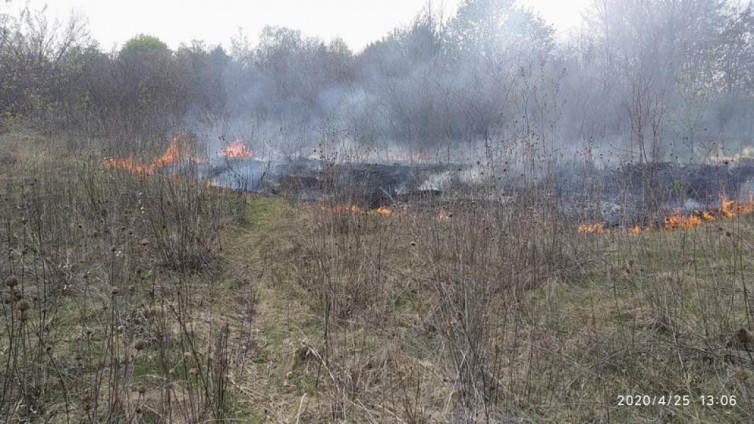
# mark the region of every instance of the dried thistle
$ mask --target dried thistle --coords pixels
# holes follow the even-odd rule
[[[20,300],[17,305],[17,309],[22,312],[26,311],[26,310],[30,309],[31,305],[30,304],[27,300]]]
[[[19,282],[16,276],[10,275],[12,276],[7,277],[5,281],[5,285],[11,289],[18,285]]]

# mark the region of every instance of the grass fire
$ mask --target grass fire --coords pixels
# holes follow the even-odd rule
[[[235,140],[228,145],[223,151],[220,155],[227,159],[240,159],[251,158],[254,156],[254,152],[246,146],[243,142],[239,140]]]
[[[100,7],[83,1],[74,14],[62,8],[71,1],[0,1],[0,424],[407,423],[754,423],[754,6],[735,0],[575,0],[558,4],[531,0],[365,1],[195,2],[188,6],[169,0],[145,7]],[[306,29],[276,26],[299,21]]]
[[[163,155],[151,161],[144,161],[135,159],[133,155],[129,155],[126,159],[120,159],[108,158],[107,163],[110,168],[121,168],[140,175],[151,175],[169,166],[178,164],[182,161],[189,161],[193,163],[200,163],[199,159],[188,154],[189,150],[188,143],[185,136],[180,136],[172,139],[167,149]]]
[[[703,224],[721,220],[731,219],[739,215],[746,215],[754,212],[754,202],[750,202],[739,204],[735,201],[731,200],[722,200],[719,208],[715,208],[704,211],[694,210],[690,215],[684,215],[682,211],[675,211],[656,222],[652,222],[644,227],[637,225],[629,228],[615,229],[619,232],[623,232],[631,234],[639,234],[643,232],[656,231],[665,231],[688,230],[695,228]],[[614,232],[603,222],[593,224],[585,224],[579,225],[577,229],[579,233],[585,233],[605,235]]]

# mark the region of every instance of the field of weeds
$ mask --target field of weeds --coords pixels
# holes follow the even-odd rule
[[[602,234],[578,233],[578,223],[563,221],[547,194],[533,190],[505,199],[491,188],[482,201],[438,198],[387,213],[314,205],[220,191],[191,176],[138,175],[107,167],[105,158],[67,152],[62,142],[25,134],[1,135],[0,272],[3,280],[0,330],[0,422],[155,422],[190,423],[213,422],[674,422],[753,422],[751,396],[754,369],[752,307],[754,221],[746,215],[696,226],[689,230]]]

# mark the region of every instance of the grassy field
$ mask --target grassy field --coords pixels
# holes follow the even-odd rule
[[[1,247],[0,422],[408,422],[626,422],[709,423],[754,421],[750,392],[754,383],[751,289],[754,284],[754,219],[747,216],[707,223],[688,231],[601,235],[577,233],[577,223],[563,222],[549,197],[534,190],[504,201],[491,189],[482,200],[447,198],[420,205],[395,206],[391,215],[357,212],[335,212],[330,208],[218,191],[191,177],[141,176],[106,168],[104,158],[77,153],[63,142],[27,134],[0,135]]]

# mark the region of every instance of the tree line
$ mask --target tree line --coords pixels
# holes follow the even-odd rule
[[[195,41],[173,50],[153,35],[136,35],[117,50],[105,52],[88,34],[84,18],[52,22],[45,13],[25,9],[16,16],[0,5],[0,132],[21,124],[52,133],[61,132],[118,140],[118,149],[135,150],[143,144],[186,128],[212,141],[240,135],[252,143],[266,143],[288,151],[330,140],[348,140],[360,146],[400,145],[420,152],[482,143],[509,150],[533,148],[568,155],[586,151],[593,155],[610,154],[637,161],[656,161],[679,157],[698,160],[723,151],[732,152],[752,142],[754,115],[754,11],[732,0],[595,0],[580,31],[558,40],[551,25],[513,0],[465,0],[448,20],[429,5],[408,25],[399,27],[355,54],[341,38],[327,43],[290,28],[266,27],[255,44],[239,33],[227,49]]]

